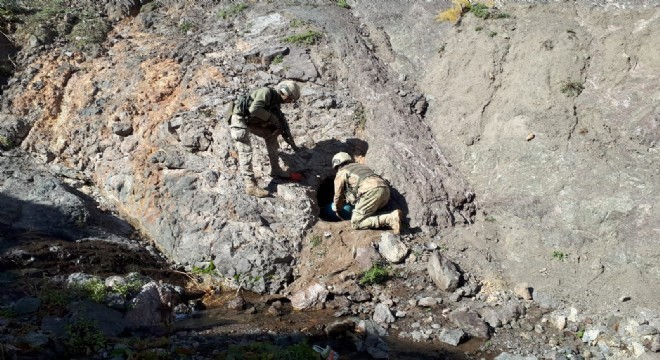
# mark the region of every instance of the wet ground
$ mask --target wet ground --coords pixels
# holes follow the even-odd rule
[[[243,291],[239,295],[245,300],[245,306],[238,310],[229,310],[228,305],[238,294],[235,290],[228,290],[221,293],[208,293],[203,299],[206,309],[198,311],[194,316],[175,322],[171,334],[205,338],[205,348],[197,348],[200,353],[214,354],[227,349],[228,345],[255,342],[269,342],[284,345],[297,342],[303,339],[310,345],[329,346],[336,351],[345,359],[372,359],[366,352],[357,350],[355,339],[365,338],[356,327],[359,317],[334,317],[335,309],[293,311],[287,297],[275,295],[264,296]],[[153,256],[145,247],[101,241],[85,241],[73,242],[35,233],[20,233],[0,238],[0,283],[3,287],[0,303],[8,304],[24,296],[34,296],[49,278],[81,272],[104,277],[139,272],[154,279],[191,289],[190,298],[198,297],[201,301],[200,285],[190,286],[198,276],[174,270],[163,260]],[[437,342],[429,343],[417,343],[400,339],[396,329],[391,329],[385,338],[391,359],[491,359],[495,356],[479,350],[484,341],[472,340],[457,347],[445,346]]]

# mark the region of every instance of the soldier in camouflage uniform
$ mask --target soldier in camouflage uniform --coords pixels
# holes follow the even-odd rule
[[[262,87],[252,92],[249,96],[238,100],[234,104],[230,121],[231,135],[238,153],[240,170],[245,183],[246,193],[258,197],[264,197],[268,195],[268,191],[258,187],[255,177],[252,164],[253,153],[249,133],[262,137],[265,141],[271,167],[269,175],[286,178],[290,175],[279,166],[279,144],[277,138],[282,133],[286,142],[290,144],[295,151],[299,150],[293,141],[288,126],[280,110],[280,104],[289,103],[300,98],[300,90],[298,84],[292,81],[283,81],[274,88]]]
[[[396,235],[400,233],[402,211],[397,209],[387,214],[373,215],[380,209],[386,206],[390,197],[390,188],[388,183],[365,165],[353,162],[350,155],[344,152],[339,152],[332,159],[333,168],[338,170],[334,182],[335,195],[333,201],[333,209],[341,209],[345,201],[355,205],[351,219],[352,229],[376,229],[384,227],[390,227]]]

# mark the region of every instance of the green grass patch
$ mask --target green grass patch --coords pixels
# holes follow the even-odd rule
[[[276,64],[274,65],[280,64],[282,63],[284,58],[283,55],[279,54],[278,55],[277,54],[273,60],[272,59],[272,64]]]
[[[200,267],[194,266],[192,268],[192,272],[193,274],[206,275],[212,275],[216,273],[216,267],[213,261],[210,261],[208,265]]]
[[[235,4],[227,8],[225,8],[221,10],[217,13],[217,16],[222,19],[228,19],[233,17],[237,15],[243,11],[244,10],[248,8],[248,4],[238,3],[240,4]]]
[[[184,34],[185,34],[195,26],[192,23],[188,22],[184,22],[179,25],[179,31]]]
[[[488,6],[482,3],[476,3],[470,7],[470,12],[475,16],[482,19],[487,19],[490,15],[490,10]]]
[[[367,122],[364,106],[360,103],[358,103],[358,104],[353,115],[353,119],[358,129],[363,130],[365,129],[366,125],[366,120]]]
[[[561,251],[553,251],[552,255],[552,259],[562,261],[566,260],[568,258],[568,254],[565,253]]]
[[[101,333],[96,324],[91,321],[85,319],[81,319],[66,326],[67,337],[64,341],[70,354],[88,354],[102,348],[106,342],[105,336]]]
[[[496,222],[496,219],[492,216],[486,216],[485,219],[485,221],[490,222]]]
[[[310,240],[310,244],[313,249],[322,243],[322,237],[319,235],[315,234],[311,236]]]
[[[314,45],[317,41],[321,39],[322,33],[312,30],[308,30],[307,32],[299,34],[292,35],[284,38],[283,41],[289,43],[300,45]]]
[[[12,140],[2,135],[0,135],[0,148],[7,150],[8,150],[14,147],[14,144]]]
[[[93,44],[99,44],[105,41],[107,33],[109,32],[110,28],[104,20],[100,18],[86,18],[74,25],[68,37],[74,44],[80,48]]]
[[[293,19],[292,21],[291,19],[290,26],[292,28],[296,28],[301,27],[305,25],[305,23],[303,20],[297,19]]]
[[[298,360],[319,359],[319,354],[314,351],[311,346],[304,342],[287,346],[278,346],[270,343],[258,342],[238,345],[229,345],[228,350],[220,354],[220,359],[250,359],[287,360]]]
[[[342,8],[349,9],[350,9],[350,5],[348,5],[347,0],[337,0],[337,5]]]
[[[389,269],[379,264],[375,264],[367,272],[363,273],[359,281],[360,284],[365,285],[380,284],[386,282],[391,277],[390,274]]]
[[[490,31],[488,35],[491,37],[495,37],[498,33],[494,31]]]

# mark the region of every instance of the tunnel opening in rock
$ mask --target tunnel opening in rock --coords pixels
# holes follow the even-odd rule
[[[319,216],[321,220],[326,221],[335,222],[345,220],[350,220],[352,212],[352,206],[346,203],[343,208],[338,211],[340,218],[332,207],[334,195],[334,177],[328,177],[322,181],[317,192],[317,199],[320,210]]]
[[[16,54],[17,50],[12,43],[4,34],[0,34],[0,94],[2,94],[4,90],[5,85],[7,85],[9,80],[14,72],[14,65],[10,59]]]

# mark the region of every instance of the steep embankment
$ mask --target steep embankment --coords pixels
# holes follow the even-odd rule
[[[508,281],[504,288],[527,281],[537,302],[548,307],[574,305],[587,312],[603,313],[615,310],[629,317],[647,308],[657,311],[658,280],[659,126],[658,92],[660,11],[653,3],[584,4],[580,3],[505,5],[500,8],[503,18],[481,19],[467,13],[457,25],[436,22],[435,15],[448,4],[431,2],[359,2],[346,9],[325,1],[302,4],[253,4],[241,10],[212,2],[177,3],[153,2],[134,16],[115,21],[101,46],[81,51],[70,43],[39,45],[39,39],[18,59],[21,65],[5,94],[0,135],[42,160],[52,171],[82,189],[92,183],[99,191],[101,202],[114,209],[156,243],[174,261],[193,266],[213,259],[223,275],[250,278],[247,286],[257,291],[280,292],[297,276],[296,288],[320,276],[313,269],[325,269],[334,284],[355,269],[365,268],[347,243],[338,258],[348,261],[337,278],[337,268],[317,264],[313,254],[311,240],[327,231],[330,239],[356,239],[365,250],[381,235],[318,223],[318,196],[332,172],[328,162],[336,151],[352,151],[391,181],[395,195],[392,205],[406,209],[408,229],[403,239],[415,252],[405,265],[418,272],[420,290],[429,284],[424,264],[437,248],[471,274],[469,285]],[[255,199],[243,194],[235,155],[224,119],[224,105],[249,88],[277,83],[285,78],[298,80],[304,89],[300,108],[286,108],[296,140],[307,148],[296,155],[284,145],[282,156],[287,166],[306,175],[301,183],[283,183],[270,179],[262,141],[255,140],[255,169],[262,184],[274,192],[273,198]],[[475,296],[477,288],[461,289],[463,295]],[[319,267],[305,269],[310,261]]]

